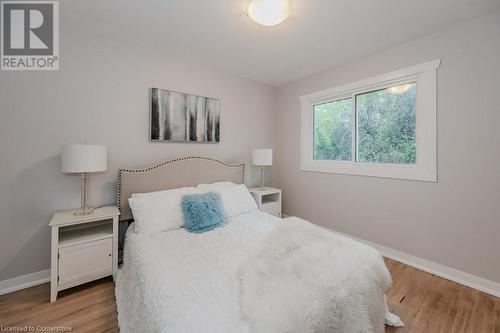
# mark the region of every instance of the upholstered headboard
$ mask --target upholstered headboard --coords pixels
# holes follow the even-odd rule
[[[211,183],[221,181],[228,181],[240,184],[244,182],[244,174],[245,164],[232,164],[219,161],[215,159],[204,157],[185,157],[166,162],[150,167],[142,169],[120,169],[118,175],[118,207],[121,213],[120,221],[127,221],[132,219],[132,214],[128,202],[128,200],[133,193],[140,193],[157,191],[188,186],[195,186],[202,183]]]

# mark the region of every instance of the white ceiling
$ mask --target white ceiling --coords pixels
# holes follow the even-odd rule
[[[249,0],[150,0],[146,1],[130,0],[72,0],[61,2],[61,20],[88,29],[95,29],[103,33],[160,47],[162,52],[166,52],[247,78],[278,86],[326,69],[347,61],[353,60],[401,43],[441,30],[453,24],[500,9],[500,0],[290,0],[292,5],[292,17],[277,27],[261,27],[249,19],[243,11]]]

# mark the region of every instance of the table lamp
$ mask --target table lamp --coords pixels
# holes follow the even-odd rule
[[[94,209],[88,207],[88,189],[89,173],[103,172],[107,170],[107,147],[102,145],[76,144],[69,144],[62,147],[61,161],[62,173],[81,174],[81,208],[75,212],[75,215],[89,215],[93,213]]]
[[[272,149],[254,149],[252,152],[252,164],[261,167],[261,184],[260,188],[263,189],[265,188],[264,183],[264,166],[271,166],[273,161],[273,153]]]

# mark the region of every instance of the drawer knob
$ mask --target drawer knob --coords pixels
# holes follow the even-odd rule
[[[113,256],[111,255],[113,254],[108,254],[109,257]]]

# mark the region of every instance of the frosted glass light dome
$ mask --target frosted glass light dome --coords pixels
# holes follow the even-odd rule
[[[273,26],[278,24],[284,21],[289,17],[290,6],[288,0],[253,0],[250,4],[248,8],[248,14],[255,22],[264,26]]]

